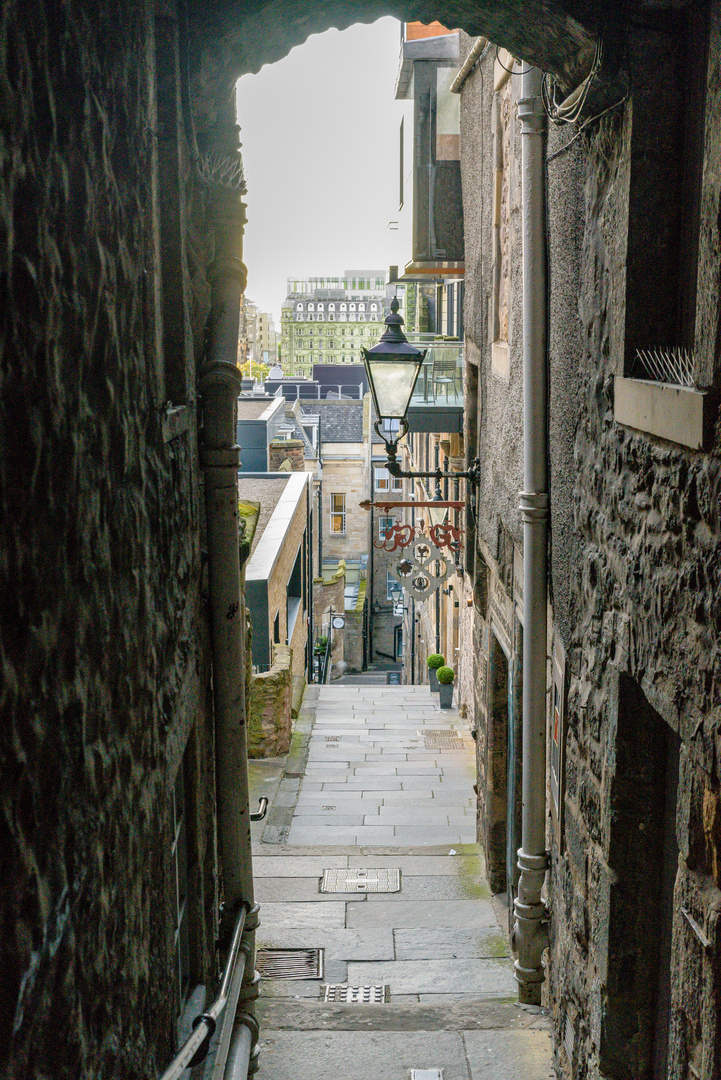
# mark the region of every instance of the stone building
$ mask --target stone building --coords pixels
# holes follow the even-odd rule
[[[356,271],[348,270],[342,278],[288,279],[288,294],[282,305],[281,322],[281,360],[286,374],[310,376],[314,364],[358,363],[361,347],[374,342],[382,331],[385,314],[385,275],[382,270]]]
[[[298,421],[306,430],[313,429],[318,461],[316,553],[314,560],[317,578],[314,593],[314,623],[316,636],[328,636],[332,613],[344,611],[345,625],[335,634],[337,655],[352,670],[361,670],[366,664],[366,595],[369,561],[369,519],[359,505],[367,496],[370,472],[368,432],[369,428],[369,399],[367,395],[362,401],[328,399],[307,403],[300,401],[295,409]],[[343,605],[339,607],[339,582],[342,576]]]
[[[513,54],[464,37],[460,56],[472,56],[459,81],[466,250],[466,457],[480,456],[482,474],[467,546],[467,589],[474,606],[464,626],[476,670],[463,683],[464,704],[478,725],[479,837],[485,845],[492,886],[516,902],[515,935],[528,897],[517,867],[526,829],[522,807],[527,639],[533,632],[524,591],[524,536],[549,506],[548,614],[538,613],[548,666],[547,764],[548,952],[545,998],[554,1018],[557,1069],[565,1077],[719,1077],[720,821],[718,754],[721,713],[721,526],[717,510],[721,478],[718,426],[719,352],[718,146],[721,133],[718,86],[721,39],[717,3],[644,21],[622,22],[607,35],[575,124],[564,124],[563,91],[548,75],[531,94]],[[529,371],[523,355],[534,347],[524,323],[524,284],[531,277],[542,297],[547,269],[548,293],[541,334],[548,328],[547,483],[529,487],[522,421]],[[521,144],[545,127],[541,91],[559,123],[543,137],[534,181],[547,189],[540,231],[529,234]]]
[[[11,1],[4,10],[1,68],[4,126],[0,497],[4,522],[2,648],[0,1071],[6,1076],[158,1076],[177,1049],[182,1022],[212,999],[227,940],[225,920],[215,949],[220,899],[227,917],[252,900],[246,803],[228,797],[243,788],[243,628],[233,440],[242,267],[243,184],[232,98],[234,79],[281,57],[312,33],[389,13],[461,29],[461,156],[465,221],[466,457],[481,456],[484,478],[469,517],[466,581],[476,677],[463,683],[468,706],[496,743],[484,763],[500,770],[514,710],[503,716],[500,653],[528,645],[528,596],[518,593],[522,536],[516,494],[525,489],[524,516],[541,519],[544,490],[521,487],[519,230],[513,219],[519,143],[542,125],[538,90],[519,97],[520,72],[501,87],[495,48],[546,71],[546,101],[560,123],[543,138],[548,213],[549,445],[551,650],[547,899],[550,911],[546,998],[553,1016],[558,1069],[565,1078],[719,1080],[721,829],[719,646],[721,453],[715,408],[719,389],[720,4],[608,0],[607,4],[448,0],[215,4],[57,5]],[[506,184],[510,220],[505,238],[491,208]],[[538,852],[528,875],[543,879],[546,865]],[[525,794],[544,793],[545,772]],[[516,105],[525,135],[514,136]]]

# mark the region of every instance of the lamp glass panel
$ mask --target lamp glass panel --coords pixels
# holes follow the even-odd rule
[[[369,375],[375,389],[375,396],[380,418],[402,418],[406,414],[422,360],[422,355],[418,362],[406,360],[380,361],[368,360]]]

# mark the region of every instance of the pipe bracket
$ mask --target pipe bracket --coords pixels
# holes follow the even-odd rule
[[[549,496],[547,492],[519,492],[519,509],[522,521],[528,523],[546,520],[549,515]]]
[[[539,95],[519,99],[517,109],[518,117],[521,122],[521,134],[541,134],[545,126],[546,115],[542,99]]]

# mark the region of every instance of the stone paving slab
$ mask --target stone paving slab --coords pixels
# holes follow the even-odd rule
[[[294,902],[318,902],[327,903],[332,896],[333,900],[342,896],[346,899],[351,895],[357,902],[365,902],[368,894],[361,894],[354,891],[347,894],[335,894],[321,893],[319,887],[321,875],[310,878],[262,878],[256,883],[255,895],[256,901],[262,904],[267,903],[282,902],[292,895]]]
[[[394,946],[393,933],[390,929],[357,931],[351,929],[324,927],[315,929],[301,928],[291,928],[272,930],[264,928],[262,922],[257,934],[258,947],[271,948],[323,948],[326,952],[326,959],[347,961],[352,960],[394,960]]]
[[[490,898],[490,892],[485,882],[475,879],[433,875],[425,876],[413,876],[401,873],[401,891],[392,894],[392,898],[404,902],[414,900],[440,900]],[[391,900],[391,895],[378,893],[368,894],[369,901],[377,902]]]
[[[349,857],[345,855],[309,856],[274,855],[257,857],[253,861],[253,870],[254,878],[265,877],[277,878],[281,877],[286,878],[297,877],[302,878],[321,877],[325,869],[338,868],[346,868],[349,864]]]
[[[270,1034],[260,1033],[260,1069],[255,1075],[257,1080],[375,1080],[408,1080],[410,1069],[443,1068],[443,1080],[474,1080],[467,1067],[463,1035],[459,1032],[401,1032],[391,1035],[388,1031],[274,1031]]]
[[[263,904],[260,916],[264,930],[275,932],[285,927],[319,928],[330,927],[344,928],[346,923],[346,904],[342,901],[330,901],[320,904],[286,901],[277,903],[267,902]]]
[[[350,905],[346,917],[346,927],[358,929],[368,927],[401,929],[439,927],[467,927],[473,924],[479,913],[479,901],[469,900],[438,900],[431,904],[425,901],[405,901],[401,906],[390,900],[362,905]]]
[[[421,823],[444,825],[449,825],[449,807],[436,807],[430,806],[401,808],[396,804],[387,806],[383,806],[379,808],[380,825],[389,822],[399,825],[413,825],[417,826]]]
[[[262,1026],[298,1030],[366,1030],[370,1027],[378,1031],[393,1032],[428,1031],[478,1031],[482,1038],[484,1033],[499,1030],[510,1033],[530,1031],[548,1031],[550,1025],[546,1010],[497,999],[456,1000],[446,1004],[435,1002],[421,1008],[406,1005],[400,998],[383,1005],[350,1005],[335,1003],[324,1003],[259,1001],[257,1006]]]
[[[475,1031],[464,1033],[464,1040],[471,1072],[471,1080],[553,1080],[555,1073],[551,1066],[551,1045],[549,1032],[545,1030],[523,1030],[507,1031],[498,1030],[482,1032]]]
[[[352,985],[389,984],[391,994],[438,994],[461,993],[475,997],[485,997],[512,998],[516,996],[517,987],[512,968],[506,959],[445,958],[419,960],[383,962],[363,962],[353,961],[348,963],[348,979]]]
[[[483,866],[483,860],[477,855],[450,856],[446,854],[442,855],[416,855],[410,856],[389,854],[363,857],[352,854],[348,859],[348,867],[371,866],[375,868],[400,868],[404,877],[419,876],[427,877],[432,875],[453,876],[460,874],[468,875],[473,879],[485,882]]]
[[[427,929],[398,929],[393,932],[396,960],[422,960],[456,958],[486,958],[510,955],[506,936],[500,930],[491,905],[487,905],[485,916],[479,914],[474,923],[474,929],[449,928]]]
[[[356,827],[352,826],[348,827],[305,826],[293,823],[287,836],[290,843],[328,846],[335,844],[345,844],[356,845],[356,835],[361,826]]]

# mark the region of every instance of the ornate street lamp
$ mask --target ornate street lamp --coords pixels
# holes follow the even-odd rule
[[[378,344],[369,349],[362,349],[367,376],[377,416],[375,430],[386,446],[388,472],[396,478],[436,478],[436,498],[440,498],[440,481],[444,479],[466,479],[476,486],[480,479],[480,462],[477,458],[469,470],[461,472],[447,472],[439,468],[431,472],[412,473],[401,469],[397,456],[398,442],[410,431],[406,416],[426,351],[417,349],[409,343],[401,328],[404,321],[398,313],[399,303],[396,297],[391,301],[391,313],[385,320],[387,328]],[[383,421],[398,421],[398,431],[393,435],[383,431]]]

